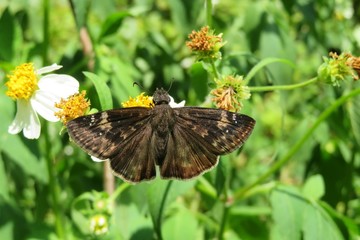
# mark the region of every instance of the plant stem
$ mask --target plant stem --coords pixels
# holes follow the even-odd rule
[[[211,65],[214,77],[217,79],[219,79],[219,74],[216,68],[215,63],[212,59],[210,63]]]
[[[44,137],[45,137],[43,146],[42,150],[43,154],[46,159],[47,168],[49,179],[49,190],[51,195],[52,201],[52,210],[54,211],[55,217],[55,222],[56,232],[59,239],[66,239],[64,228],[63,216],[61,211],[60,209],[59,188],[57,184],[56,183],[56,174],[54,170],[53,159],[50,143],[49,134],[47,130],[47,124],[46,121],[43,125],[44,131]]]
[[[211,29],[212,23],[212,0],[206,0],[206,18],[207,24]]]
[[[161,230],[162,218],[163,213],[167,197],[170,190],[171,186],[173,182],[174,181],[169,181],[166,187],[162,200],[159,211],[158,218],[156,220],[155,226],[155,230],[157,234],[159,240],[161,240],[163,239]]]
[[[316,82],[318,80],[317,77],[315,77],[311,79],[304,82],[298,83],[297,84],[285,85],[266,86],[252,87],[249,86],[250,92],[261,92],[265,91],[284,90],[291,90],[309,85]]]
[[[230,206],[225,202],[224,201],[223,209],[223,213],[222,217],[219,231],[218,238],[220,240],[224,239],[224,232],[225,228],[228,215],[230,208]]]
[[[332,113],[340,106],[346,102],[349,99],[359,94],[360,94],[360,88],[356,88],[358,89],[353,90],[346,95],[344,95],[338,99],[324,111],[320,115],[315,122],[312,127],[307,130],[307,131],[302,137],[287,153],[283,158],[278,161],[266,172],[261,176],[253,183],[237,191],[234,195],[234,200],[240,200],[244,197],[247,192],[257,185],[265,180],[272,175],[288,162],[291,158],[300,148],[311,135],[320,124],[322,122]]]
[[[117,197],[119,197],[121,193],[127,189],[127,188],[131,186],[129,183],[124,182],[124,183],[117,187],[113,193],[110,197],[110,201],[113,202],[115,201]]]
[[[43,66],[46,66],[48,63],[48,55],[49,37],[49,0],[44,0],[43,3],[43,13],[44,17],[43,24],[43,43],[42,56]]]

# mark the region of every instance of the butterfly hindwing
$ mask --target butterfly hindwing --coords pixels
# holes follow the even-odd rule
[[[69,122],[67,126],[70,137],[84,150],[89,154],[102,160],[109,159],[113,170],[115,174],[130,182],[138,182],[144,179],[149,180],[156,177],[154,157],[150,158],[151,154],[150,142],[146,140],[151,138],[151,128],[148,123],[150,119],[151,109],[140,108],[128,108],[105,111],[90,115],[77,118]]]
[[[167,154],[160,168],[162,177],[167,178],[172,178],[189,179],[209,170],[216,166],[218,161],[218,155],[229,153],[240,147],[245,141],[251,133],[255,123],[253,119],[247,116],[217,109],[210,109],[193,107],[175,108],[176,123],[168,143],[167,150]]]
[[[160,164],[160,173],[162,178],[169,179],[173,178],[178,179],[189,179],[194,177],[206,171],[211,169],[217,165],[218,160],[218,156],[213,153],[202,144],[202,142],[197,141],[197,138],[192,134],[192,130],[180,127],[179,125],[176,125],[173,130],[173,131],[168,140],[167,147],[166,155],[164,159]]]

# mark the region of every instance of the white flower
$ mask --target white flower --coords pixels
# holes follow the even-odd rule
[[[180,103],[176,103],[173,98],[173,96],[172,98],[169,94],[170,100],[169,105],[171,106],[169,107],[176,108],[184,107],[185,105],[185,100],[181,101]]]
[[[7,130],[11,134],[16,134],[22,131],[25,137],[29,139],[34,139],[39,138],[41,127],[37,113],[38,114],[48,121],[54,122],[59,121],[59,118],[54,115],[59,109],[55,107],[55,103],[60,102],[61,98],[66,98],[78,92],[79,88],[79,82],[74,78],[68,75],[62,74],[50,74],[43,76],[42,75],[62,68],[62,66],[55,64],[37,70],[36,71],[31,63],[26,63],[17,67],[12,74],[8,76],[9,80],[6,84],[9,89],[6,94],[17,101],[17,112],[15,118]]]

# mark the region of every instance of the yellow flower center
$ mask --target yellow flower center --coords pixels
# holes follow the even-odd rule
[[[124,108],[133,107],[146,107],[150,108],[154,107],[153,98],[149,96],[144,96],[144,93],[141,93],[140,95],[134,98],[130,97],[128,101],[122,103],[122,105]]]
[[[96,235],[102,235],[108,232],[108,223],[107,219],[104,215],[100,214],[98,214],[94,216],[90,219],[90,231]]]
[[[64,125],[69,121],[76,118],[84,115],[89,108],[90,104],[89,100],[85,99],[86,91],[82,91],[81,93],[78,93],[71,96],[66,99],[67,100],[61,99],[61,101],[60,102],[55,104],[55,107],[62,109],[54,114],[56,116],[62,121]]]
[[[16,67],[12,74],[6,76],[10,79],[5,84],[8,88],[6,95],[10,97],[15,100],[19,99],[23,99],[28,100],[38,88],[37,84],[38,80],[38,77],[36,73],[32,63],[25,63],[21,65]]]

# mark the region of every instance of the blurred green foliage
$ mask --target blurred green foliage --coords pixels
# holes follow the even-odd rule
[[[0,4],[0,78],[1,84],[0,105],[1,113],[0,136],[0,239],[259,239],[359,239],[360,232],[360,96],[354,95],[336,105],[337,100],[359,87],[359,82],[348,79],[338,88],[322,83],[315,83],[298,89],[254,92],[242,111],[256,119],[257,123],[253,133],[240,152],[221,157],[219,166],[205,175],[190,181],[168,181],[157,179],[149,183],[129,185],[117,178],[115,193],[110,196],[103,192],[103,164],[91,161],[90,157],[70,142],[67,134],[59,135],[62,125],[43,122],[42,134],[39,140],[29,140],[20,135],[11,135],[6,131],[15,114],[15,103],[5,95],[6,74],[23,62],[34,62],[38,68],[54,63],[64,65],[58,72],[69,74],[77,78],[96,109],[120,107],[122,102],[144,91],[149,95],[158,87],[165,87],[177,102],[186,99],[186,105],[209,105],[208,96],[211,89],[212,76],[204,64],[196,63],[185,43],[190,32],[208,24],[218,33],[222,33],[226,44],[222,49],[222,59],[215,64],[221,74],[246,75],[263,60],[277,58],[283,60],[262,66],[249,81],[249,86],[287,85],[301,83],[316,76],[318,68],[329,51],[350,52],[354,55],[360,55],[360,6],[357,0],[345,1],[230,0],[214,1],[209,15],[209,1],[198,0],[186,1],[157,0],[59,1],[44,1],[2,0]],[[301,139],[305,139],[282,167],[263,179],[259,178],[292,150]],[[90,224],[98,214],[105,217],[106,225],[99,223],[106,233],[98,236]],[[110,89],[112,98],[104,95],[98,96],[97,91],[107,91],[106,84]],[[318,118],[327,109],[332,110],[323,118]],[[317,120],[319,125],[309,131]],[[135,81],[143,87],[132,86]],[[47,159],[52,163],[50,171]],[[284,64],[286,60],[294,65]]]

